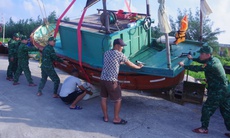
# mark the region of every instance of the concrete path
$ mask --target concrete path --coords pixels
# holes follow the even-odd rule
[[[201,105],[185,104],[184,106],[167,101],[163,99],[154,97],[149,93],[137,91],[124,90],[121,113],[120,116],[129,122],[125,125],[115,125],[112,123],[113,111],[113,103],[109,102],[109,113],[110,119],[108,123],[102,121],[102,114],[100,106],[100,97],[97,97],[87,100],[82,101],[78,104],[83,107],[83,110],[71,110],[59,99],[52,98],[53,83],[49,80],[48,80],[41,97],[36,96],[36,94],[38,87],[29,87],[24,75],[20,75],[20,85],[14,86],[13,87],[12,82],[6,80],[6,71],[8,64],[7,56],[0,56],[0,134],[0,138],[119,138],[117,137],[124,138],[218,138],[225,137],[223,133],[227,132],[223,120],[218,110],[213,116],[212,115],[208,135],[192,133],[192,129],[200,126],[200,115]],[[39,84],[40,78],[40,70],[38,62],[30,59],[30,67],[35,84]],[[69,75],[57,69],[57,71],[62,83],[67,76]]]

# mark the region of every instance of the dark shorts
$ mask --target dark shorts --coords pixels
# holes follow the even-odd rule
[[[100,81],[101,85],[101,92],[100,94],[102,98],[106,98],[110,97],[110,99],[114,101],[119,100],[121,100],[121,90],[119,82],[115,81],[108,81],[102,80]]]
[[[68,104],[71,104],[79,95],[83,94],[83,92],[75,91],[73,92],[66,97],[60,97],[62,101]]]

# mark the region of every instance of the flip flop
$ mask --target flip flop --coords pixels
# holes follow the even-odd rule
[[[113,122],[114,124],[119,125],[124,125],[128,122],[127,121],[123,119],[122,118],[120,122]]]
[[[14,81],[13,85],[19,85],[21,83],[15,82]]]
[[[200,127],[200,128],[193,129],[192,131],[196,133],[207,134],[208,134],[208,129],[205,129]]]
[[[38,86],[36,84],[32,83],[28,85],[32,87],[34,86]]]
[[[104,119],[106,118],[103,116],[102,118],[104,122],[108,122],[109,121]]]
[[[59,98],[61,97],[57,94],[53,94],[53,98]]]
[[[230,133],[225,133],[225,136],[230,137]]]
[[[37,96],[41,96],[42,94],[42,92],[38,92],[37,95]]]
[[[13,78],[9,77],[7,77],[6,80],[13,81]]]
[[[75,106],[75,108],[68,107],[70,108],[68,109],[79,110],[84,109],[80,106]]]

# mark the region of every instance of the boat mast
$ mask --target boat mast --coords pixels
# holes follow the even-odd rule
[[[199,40],[201,44],[203,40],[203,17],[201,7],[200,9],[200,35]],[[201,2],[201,0],[200,0],[200,4]]]
[[[169,42],[168,33],[170,33],[172,29],[171,28],[170,24],[168,20],[168,16],[166,12],[165,5],[165,0],[158,0],[159,5],[160,3],[158,11],[158,17],[160,28],[160,32],[164,33],[166,42],[165,46],[166,45],[167,62],[167,66],[170,70],[171,68],[171,58],[170,47]]]
[[[149,0],[146,0],[146,8],[147,12],[146,10],[147,16],[150,16],[150,11]]]
[[[207,2],[205,1],[207,0],[200,0],[200,36],[199,40],[202,44],[203,38],[203,21],[207,15],[211,14],[212,12],[212,11]]]
[[[150,18],[150,9],[149,0],[146,0],[146,17],[149,18]],[[149,46],[151,43],[151,25],[149,30],[147,30],[147,35],[148,33],[147,38],[147,42]]]
[[[110,33],[109,22],[109,15],[107,11],[106,2],[106,0],[104,0],[102,1],[103,5],[103,10],[105,22],[105,30],[106,34],[109,34]]]
[[[2,12],[1,18],[1,22],[3,26],[1,26],[1,23],[0,26],[3,27],[3,42],[4,44],[5,36],[5,19],[3,14]]]

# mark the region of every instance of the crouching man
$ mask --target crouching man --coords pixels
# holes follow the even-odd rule
[[[72,109],[81,110],[82,108],[82,107],[77,105],[78,102],[83,99],[83,97],[87,94],[91,95],[94,94],[86,89],[89,89],[84,86],[83,85],[81,81],[78,77],[79,73],[78,70],[74,69],[72,72],[72,76],[69,76],[69,77],[65,79],[63,83],[59,94],[62,101],[66,103],[66,104],[70,104],[70,107],[68,108]]]

